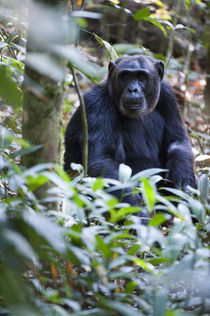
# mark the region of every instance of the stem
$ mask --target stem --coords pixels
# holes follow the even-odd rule
[[[175,27],[174,29],[173,28],[170,34],[169,44],[166,60],[167,61],[166,64],[166,71],[169,65],[170,61],[170,60],[172,56],[173,50],[173,40],[175,31]],[[176,13],[174,17],[173,25],[174,27],[176,26],[178,17],[179,15],[180,8],[181,6],[181,2],[183,1],[179,0],[178,0],[176,8]]]
[[[79,99],[82,110],[82,116],[83,134],[83,162],[84,176],[87,176],[88,164],[88,126],[87,121],[86,110],[84,101],[79,85],[75,72],[74,68],[71,65],[70,67],[73,77],[73,81],[74,79],[75,86]]]

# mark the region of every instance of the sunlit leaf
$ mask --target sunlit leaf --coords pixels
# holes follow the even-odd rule
[[[153,18],[149,17],[147,17],[143,19],[153,24],[159,28],[163,33],[166,37],[167,35],[166,31],[163,25],[159,22]]]
[[[106,258],[109,258],[111,254],[111,253],[110,249],[106,243],[104,243],[103,239],[99,236],[95,236],[96,243],[97,247],[98,250],[104,254],[102,255]]]
[[[134,14],[134,20],[138,21],[139,20],[143,19],[149,16],[150,15],[150,11],[149,8],[144,8],[140,10]]]
[[[142,185],[142,191],[144,199],[146,203],[147,209],[148,207],[149,212],[152,212],[154,207],[156,198],[155,197],[155,191],[151,184],[150,183],[148,179],[144,178],[142,180],[143,187]]]
[[[158,213],[156,214],[152,217],[152,218],[149,223],[149,225],[154,226],[158,226],[165,222],[167,220],[167,216],[162,213]]]
[[[27,176],[27,182],[29,187],[31,191],[35,191],[34,190],[48,182],[49,182],[49,179],[45,176],[41,174],[37,175],[37,177]]]
[[[104,179],[98,178],[97,178],[93,185],[93,190],[95,191],[99,189],[102,189],[104,185],[103,180]]]
[[[156,272],[155,271],[155,267],[152,264],[147,262],[142,259],[138,258],[133,258],[133,261],[140,267],[147,272],[152,273]]]
[[[108,42],[104,40],[100,37],[98,35],[94,34],[94,35],[96,39],[99,43],[100,45],[104,45],[107,50],[109,53],[112,60],[114,60],[118,58],[119,57],[116,51],[112,45]]]

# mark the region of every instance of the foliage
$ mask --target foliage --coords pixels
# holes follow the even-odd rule
[[[0,254],[1,260],[0,289],[5,309],[16,315],[67,315],[69,311],[74,315],[147,315],[152,313],[165,316],[165,312],[182,315],[181,311],[194,309],[200,313],[206,313],[209,307],[209,285],[206,281],[209,277],[208,249],[209,227],[209,214],[207,208],[207,198],[208,182],[206,176],[201,177],[198,190],[192,190],[193,196],[171,188],[173,196],[168,199],[160,195],[156,188],[156,183],[161,180],[160,169],[146,170],[132,177],[129,166],[121,165],[119,171],[119,180],[87,178],[80,174],[72,180],[58,167],[50,164],[40,165],[25,170],[16,164],[8,152],[16,140],[3,126],[1,132],[2,155],[0,163],[1,171],[1,187]],[[134,186],[134,193],[143,192],[142,208],[146,205],[153,214],[148,226],[140,225],[139,208],[120,203],[108,193],[113,189],[129,187]],[[48,199],[38,201],[34,191],[48,181],[53,182]],[[57,201],[63,212],[53,210],[46,212],[46,202]],[[171,213],[175,216],[172,228],[170,223]],[[175,198],[177,202],[177,207],[171,203]],[[163,225],[167,220],[169,227]],[[163,213],[159,210],[165,210],[169,213]]]
[[[84,177],[81,166],[77,165],[72,166],[77,174],[76,178],[70,178],[60,167],[49,163],[26,169],[20,164],[20,157],[36,150],[45,144],[32,146],[21,138],[19,115],[22,109],[22,91],[21,86],[24,72],[25,42],[25,34],[16,16],[12,19],[13,12],[5,1],[0,1],[0,9],[4,8],[4,31],[1,35],[0,87],[1,105],[12,105],[12,115],[0,118],[0,200],[0,315],[58,315],[62,316],[69,315],[161,315],[206,315],[210,310],[209,261],[210,216],[208,202],[209,183],[206,173],[206,165],[202,164],[202,171],[197,190],[190,188],[188,193],[168,188],[171,196],[166,198],[157,190],[156,185],[162,178],[160,169],[146,170],[134,176],[129,166],[121,165],[119,171],[119,180]],[[77,45],[78,28],[72,19],[81,27],[85,26],[83,18],[88,17],[93,19],[100,14],[90,12],[76,11],[69,17],[65,17],[66,25],[57,20],[53,12],[46,12],[49,17],[46,28],[40,23],[35,25],[34,38],[37,31],[44,30],[43,51],[28,57],[27,63],[36,70],[56,81],[65,80],[65,89],[70,85],[72,95],[72,81],[59,70],[53,62],[54,55],[67,59],[70,69],[76,69],[81,78],[81,83],[101,80],[105,68],[87,60]],[[161,1],[152,1],[161,11],[156,10],[154,15],[147,7],[135,12],[133,18],[139,21],[143,20],[154,24],[165,33],[174,35],[177,30],[184,30],[186,26],[170,22],[171,12],[164,12],[165,4]],[[108,52],[111,58],[115,59],[119,55],[139,52],[153,54],[137,44],[119,43],[113,46],[99,35],[91,34]],[[111,195],[115,188],[123,190],[128,187],[133,187],[133,194],[142,193],[142,204],[138,207],[123,204]],[[147,226],[141,225],[140,211],[145,207],[150,211],[150,219]],[[197,139],[203,152],[207,136],[194,130],[191,134]],[[41,200],[37,198],[36,191],[51,182],[47,197]],[[67,45],[60,45],[56,39],[58,28],[60,33],[68,38]],[[119,0],[109,2],[122,12]],[[185,6],[189,9],[194,1],[185,1]],[[98,63],[106,66],[108,59],[103,60]],[[180,60],[175,72],[181,72]],[[83,1],[74,1],[79,8]],[[207,154],[196,157],[209,159]],[[42,97],[42,87],[36,87]],[[169,65],[173,77],[173,63]],[[59,211],[50,206],[59,205]],[[66,30],[71,28],[71,34]],[[195,1],[199,4],[203,1]]]

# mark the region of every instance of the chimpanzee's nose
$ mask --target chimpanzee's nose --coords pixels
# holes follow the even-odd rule
[[[132,93],[136,93],[138,91],[137,88],[128,88],[128,92],[132,94]]]

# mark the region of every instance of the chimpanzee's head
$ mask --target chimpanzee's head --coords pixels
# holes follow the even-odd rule
[[[116,104],[122,114],[131,118],[140,118],[152,111],[158,102],[160,91],[160,83],[163,77],[164,71],[164,65],[162,61],[156,60],[151,57],[142,55],[138,55],[136,56],[131,56],[120,58],[115,61],[111,61],[109,65],[109,73],[108,78],[109,92],[113,100]]]

